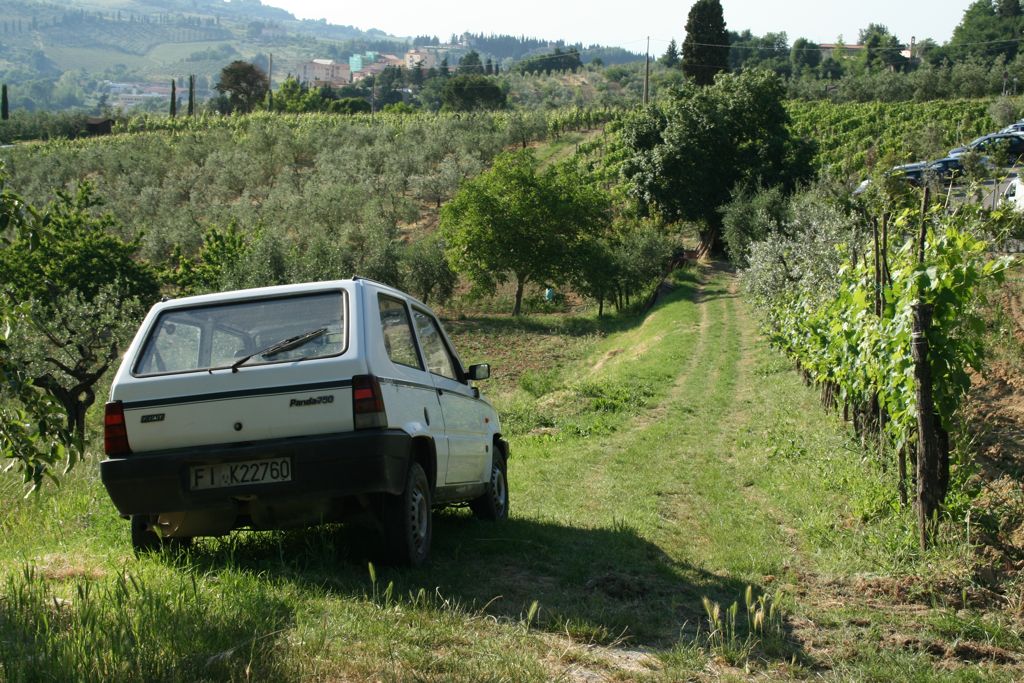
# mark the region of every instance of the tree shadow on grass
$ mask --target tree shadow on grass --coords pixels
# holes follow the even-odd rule
[[[746,582],[717,575],[672,557],[624,523],[609,527],[585,527],[514,518],[498,524],[481,522],[460,509],[436,514],[431,562],[419,570],[376,565],[377,586],[372,585],[367,565],[378,556],[379,541],[375,530],[366,525],[329,526],[293,532],[238,533],[225,540],[203,542],[191,551],[182,567],[205,574],[227,568],[263,575],[339,596],[363,598],[391,583],[395,596],[410,596],[423,589],[430,595],[439,595],[465,609],[515,621],[525,621],[534,601],[539,605],[533,625],[583,641],[604,644],[617,643],[664,648],[681,641],[692,642],[700,629],[707,629],[702,597],[706,596],[724,607],[743,598]],[[796,649],[789,649],[786,656],[799,655]]]
[[[575,316],[537,314],[514,317],[507,315],[480,315],[465,319],[445,319],[445,327],[451,332],[457,334],[512,334],[518,332],[526,332],[534,334],[562,335],[572,337],[585,337],[597,334],[605,335],[624,332],[642,325],[649,311],[644,300],[635,300],[622,312],[607,314],[599,318],[590,316],[583,317]],[[701,279],[694,269],[681,269],[674,272],[666,289],[667,296],[660,296],[657,303],[684,298],[694,299]]]

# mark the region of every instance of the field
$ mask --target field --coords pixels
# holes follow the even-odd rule
[[[994,609],[970,576],[970,550],[961,530],[949,530],[938,550],[919,556],[909,523],[898,514],[870,514],[874,498],[891,476],[865,458],[844,425],[819,411],[817,397],[761,339],[731,273],[708,268],[677,272],[671,289],[647,316],[612,318],[535,316],[516,321],[479,315],[449,322],[466,361],[494,360],[496,378],[490,387],[511,435],[512,519],[498,526],[476,522],[460,509],[438,515],[432,564],[420,571],[371,567],[374,534],[358,526],[202,540],[189,554],[133,558],[126,523],[117,518],[97,478],[97,447],[61,486],[27,500],[9,479],[0,495],[0,680],[665,680],[761,677],[842,680],[1016,680],[1023,676],[1019,611]]]

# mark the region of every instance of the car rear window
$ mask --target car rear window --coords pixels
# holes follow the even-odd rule
[[[347,349],[346,299],[342,290],[291,296],[222,303],[164,311],[157,319],[149,334],[135,363],[133,374],[142,376],[190,372],[229,367],[237,361],[251,354],[256,354],[245,363],[244,367],[339,355]],[[272,345],[312,332],[310,340],[292,348],[263,357],[262,353]]]

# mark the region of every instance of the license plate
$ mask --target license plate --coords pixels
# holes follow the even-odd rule
[[[292,480],[291,458],[278,458],[209,465],[191,466],[190,471],[190,490],[198,490],[245,485],[285,482]]]

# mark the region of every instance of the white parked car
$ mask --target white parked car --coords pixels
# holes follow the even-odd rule
[[[1024,212],[1024,187],[1019,177],[1013,177],[1008,183],[1003,192],[1003,202],[1009,204],[1016,212]]]
[[[165,301],[154,305],[128,349],[113,382],[105,416],[105,459],[101,464],[101,478],[119,512],[131,521],[131,539],[138,551],[199,536],[222,535],[238,528],[277,529],[336,521],[371,510],[378,517],[391,560],[416,566],[427,560],[432,536],[432,507],[467,503],[478,517],[503,520],[508,514],[507,458],[510,452],[495,411],[470,382],[490,376],[487,363],[464,368],[435,314],[413,297],[375,281],[356,279],[244,290]]]

